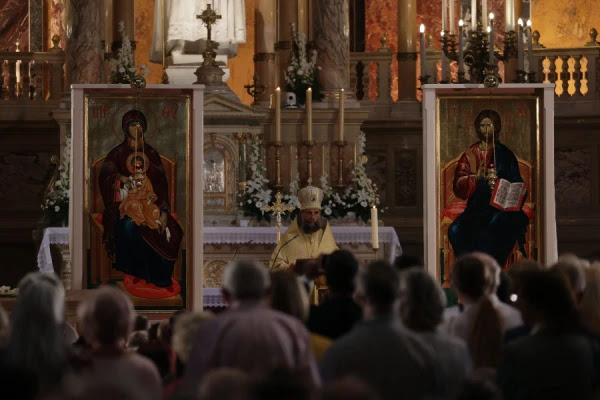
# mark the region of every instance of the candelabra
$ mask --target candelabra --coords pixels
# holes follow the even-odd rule
[[[493,54],[490,58],[490,33],[484,31],[482,23],[478,21],[476,30],[469,30],[466,35],[467,37],[467,44],[464,50],[462,60],[459,59],[460,49],[459,51],[456,35],[445,31],[440,40],[442,45],[442,50],[448,59],[459,62],[459,75],[458,79],[459,83],[464,83],[468,82],[464,78],[464,72],[461,67],[463,63],[469,68],[470,83],[484,83],[486,77],[490,75],[497,75],[498,68],[495,61],[507,61],[511,58],[515,58],[517,54],[517,50],[516,46],[517,40],[516,34],[513,30],[505,32],[504,45],[504,49],[499,49],[493,48]]]
[[[343,179],[343,175],[344,153],[344,149],[346,142],[342,140],[340,141],[336,141],[335,143],[338,147],[338,180],[336,185],[335,186],[336,189],[341,190],[345,187]]]
[[[311,140],[304,141],[304,143],[307,149],[307,184],[310,185],[312,184],[312,149],[315,145],[315,142]]]

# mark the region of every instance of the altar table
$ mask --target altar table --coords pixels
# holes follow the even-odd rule
[[[224,267],[234,260],[257,260],[268,266],[271,255],[276,243],[276,230],[272,227],[204,227],[203,237],[204,247],[204,289],[203,296],[205,307],[219,307],[224,305],[220,296],[221,279]],[[42,272],[49,273],[56,271],[51,260],[50,244],[58,244],[61,249],[63,260],[62,265],[56,270],[64,281],[66,287],[70,285],[71,272],[70,259],[68,253],[69,233],[68,228],[47,228],[44,232],[43,240],[38,253],[38,267]],[[359,226],[331,226],[334,237],[339,247],[353,252],[361,263],[367,263],[375,259],[375,254],[371,247],[371,228]],[[379,227],[380,248],[377,257],[392,262],[402,251],[398,237],[393,227]],[[283,235],[287,228],[282,228]]]

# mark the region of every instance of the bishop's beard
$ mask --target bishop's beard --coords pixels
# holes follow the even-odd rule
[[[317,232],[321,227],[318,219],[316,222],[304,221],[300,215],[298,215],[299,225],[304,233],[309,234],[311,234]]]

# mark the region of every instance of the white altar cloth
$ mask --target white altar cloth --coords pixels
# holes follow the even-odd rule
[[[277,245],[275,228],[271,227],[204,227],[204,244],[239,244],[252,242],[252,244],[270,244]],[[332,231],[336,244],[355,243],[371,243],[371,227],[347,226],[331,226]],[[379,227],[379,240],[381,244],[389,246],[389,252],[388,261],[393,262],[397,255],[402,254],[400,242],[394,228],[390,227]],[[287,226],[282,229],[282,236],[287,229]]]
[[[37,257],[37,263],[39,270],[45,273],[50,273],[54,272],[50,248],[50,244],[69,244],[69,227],[50,227],[45,229],[43,237]]]

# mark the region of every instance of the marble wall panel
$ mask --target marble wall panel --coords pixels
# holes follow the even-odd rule
[[[381,38],[385,35],[388,39],[387,46],[395,53],[398,47],[398,6],[397,1],[383,0],[366,0],[365,7],[365,31],[366,51],[369,52],[375,51],[381,47]],[[368,96],[373,100],[377,95],[377,82],[376,84],[377,68],[374,63],[369,66],[370,89]],[[391,83],[391,95],[393,99],[397,99],[398,95],[398,85],[397,62],[395,59],[391,67],[392,72]],[[389,94],[382,94],[386,96]]]
[[[400,207],[417,207],[417,149],[403,149],[395,151],[394,156],[394,164],[395,200],[395,206]]]
[[[57,34],[60,38],[59,46],[64,49],[66,41],[66,31],[67,9],[67,0],[44,0],[44,11],[46,24],[46,28],[44,36],[44,50],[47,50],[53,47],[52,37]]]
[[[591,205],[592,201],[592,149],[589,147],[558,147],[555,151],[555,183],[556,199],[558,207],[566,207]]]
[[[244,85],[251,83],[254,75],[254,65],[253,58],[254,54],[255,32],[254,0],[245,0],[246,20],[246,30],[247,28],[246,43],[238,45],[238,55],[227,62],[230,69],[230,77],[227,83],[232,90],[240,99],[244,104],[251,104],[254,99],[245,90]],[[136,51],[135,57],[137,65],[149,65],[150,71],[146,79],[148,83],[161,83],[162,73],[162,68],[161,64],[153,63],[149,63],[154,16],[155,0],[135,0],[135,29]]]
[[[532,23],[533,29],[538,30],[541,36],[540,42],[547,47],[578,47],[582,46],[589,41],[589,32],[592,27],[600,30],[600,9],[595,0],[531,0],[532,12]]]
[[[104,70],[104,49],[100,46],[104,33],[103,11],[104,5],[104,0],[70,0],[70,8],[69,12],[73,15],[72,34],[68,43],[67,50],[68,76],[72,84],[85,83],[103,83]]]
[[[389,207],[387,194],[388,186],[388,178],[387,174],[388,168],[387,148],[378,148],[376,149],[370,149],[366,166],[366,171],[367,175],[377,187],[380,197],[380,201]]]
[[[30,32],[29,37],[29,47],[31,51],[43,51],[43,32],[44,22],[43,10],[44,0],[29,0],[29,28]]]
[[[28,1],[22,0],[0,0],[0,50],[5,51],[15,51],[17,39],[19,42],[20,51],[28,51],[29,47],[29,28],[28,5]]]

